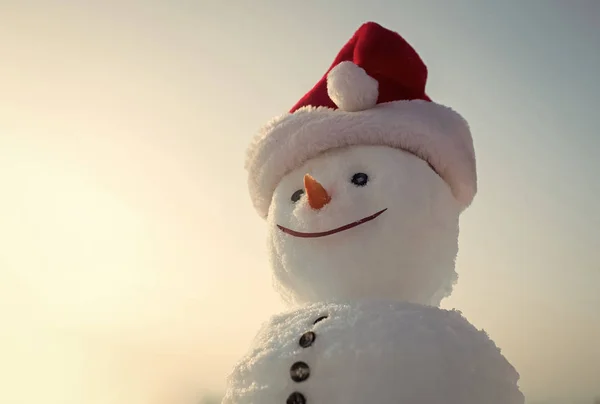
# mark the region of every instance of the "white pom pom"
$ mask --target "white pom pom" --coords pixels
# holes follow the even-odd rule
[[[333,68],[329,73],[327,77],[327,84],[328,94],[332,101],[343,111],[354,112],[369,109],[376,105],[378,97],[378,81],[368,75],[366,71],[352,62],[348,61],[344,61]]]

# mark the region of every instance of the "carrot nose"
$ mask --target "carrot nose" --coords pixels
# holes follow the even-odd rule
[[[304,177],[304,186],[309,204],[313,209],[318,210],[320,209],[329,203],[331,199],[324,187],[314,178],[307,173]]]

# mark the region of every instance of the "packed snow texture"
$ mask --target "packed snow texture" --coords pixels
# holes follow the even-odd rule
[[[268,217],[269,233],[269,255],[274,274],[275,287],[286,301],[292,305],[336,299],[357,298],[387,298],[437,306],[443,298],[449,295],[457,278],[454,263],[458,248],[458,229],[461,206],[453,196],[449,186],[424,160],[404,151],[384,146],[352,146],[331,151],[309,161],[284,177],[275,190]],[[310,208],[305,194],[295,204],[291,199],[292,194],[303,187],[303,176],[308,173],[322,184],[331,197],[331,202],[318,211]],[[388,209],[376,219],[339,233],[317,238],[299,238],[282,232],[277,225],[301,232],[319,232],[334,229],[372,215],[383,209]],[[369,179],[365,186],[356,186],[349,181],[355,173],[366,173]]]
[[[294,393],[300,393],[307,403],[348,404],[388,404],[392,403],[423,404],[524,404],[524,398],[518,387],[519,375],[484,331],[477,331],[459,312],[407,303],[376,300],[312,304],[271,318],[261,329],[247,354],[235,367],[228,379],[228,389],[222,404],[283,404]],[[298,382],[291,379],[291,367],[299,362],[303,362],[308,366],[302,376],[306,380]],[[300,338],[309,331],[315,332],[312,339],[304,336],[302,348]]]

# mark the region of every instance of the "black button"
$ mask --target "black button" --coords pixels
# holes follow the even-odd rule
[[[293,381],[298,382],[302,382],[308,379],[310,375],[310,368],[306,363],[302,362],[296,362],[291,366],[290,371],[290,375]]]
[[[286,404],[305,404],[306,400],[305,396],[301,393],[297,392],[293,392],[288,398],[286,401]]]
[[[305,333],[301,336],[301,337],[299,341],[299,345],[304,348],[307,348],[311,346],[316,338],[316,334],[314,332],[310,331]]]
[[[329,317],[327,315],[323,315],[325,316],[322,316],[316,319],[313,324],[316,324],[321,321]]]

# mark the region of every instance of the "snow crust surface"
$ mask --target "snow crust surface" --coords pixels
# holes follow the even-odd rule
[[[524,404],[524,398],[518,386],[519,375],[484,331],[477,330],[459,312],[395,301],[375,300],[361,300],[311,304],[273,317],[263,325],[246,356],[238,362],[228,379],[228,389],[222,404],[283,404],[293,392],[301,393],[308,403],[347,404]],[[300,361],[306,363],[310,371],[308,379],[300,382],[293,381],[289,372],[293,364]],[[302,347],[299,342],[302,335],[309,331],[315,332],[314,342],[309,347]],[[324,316],[328,317],[315,324],[315,320]]]

